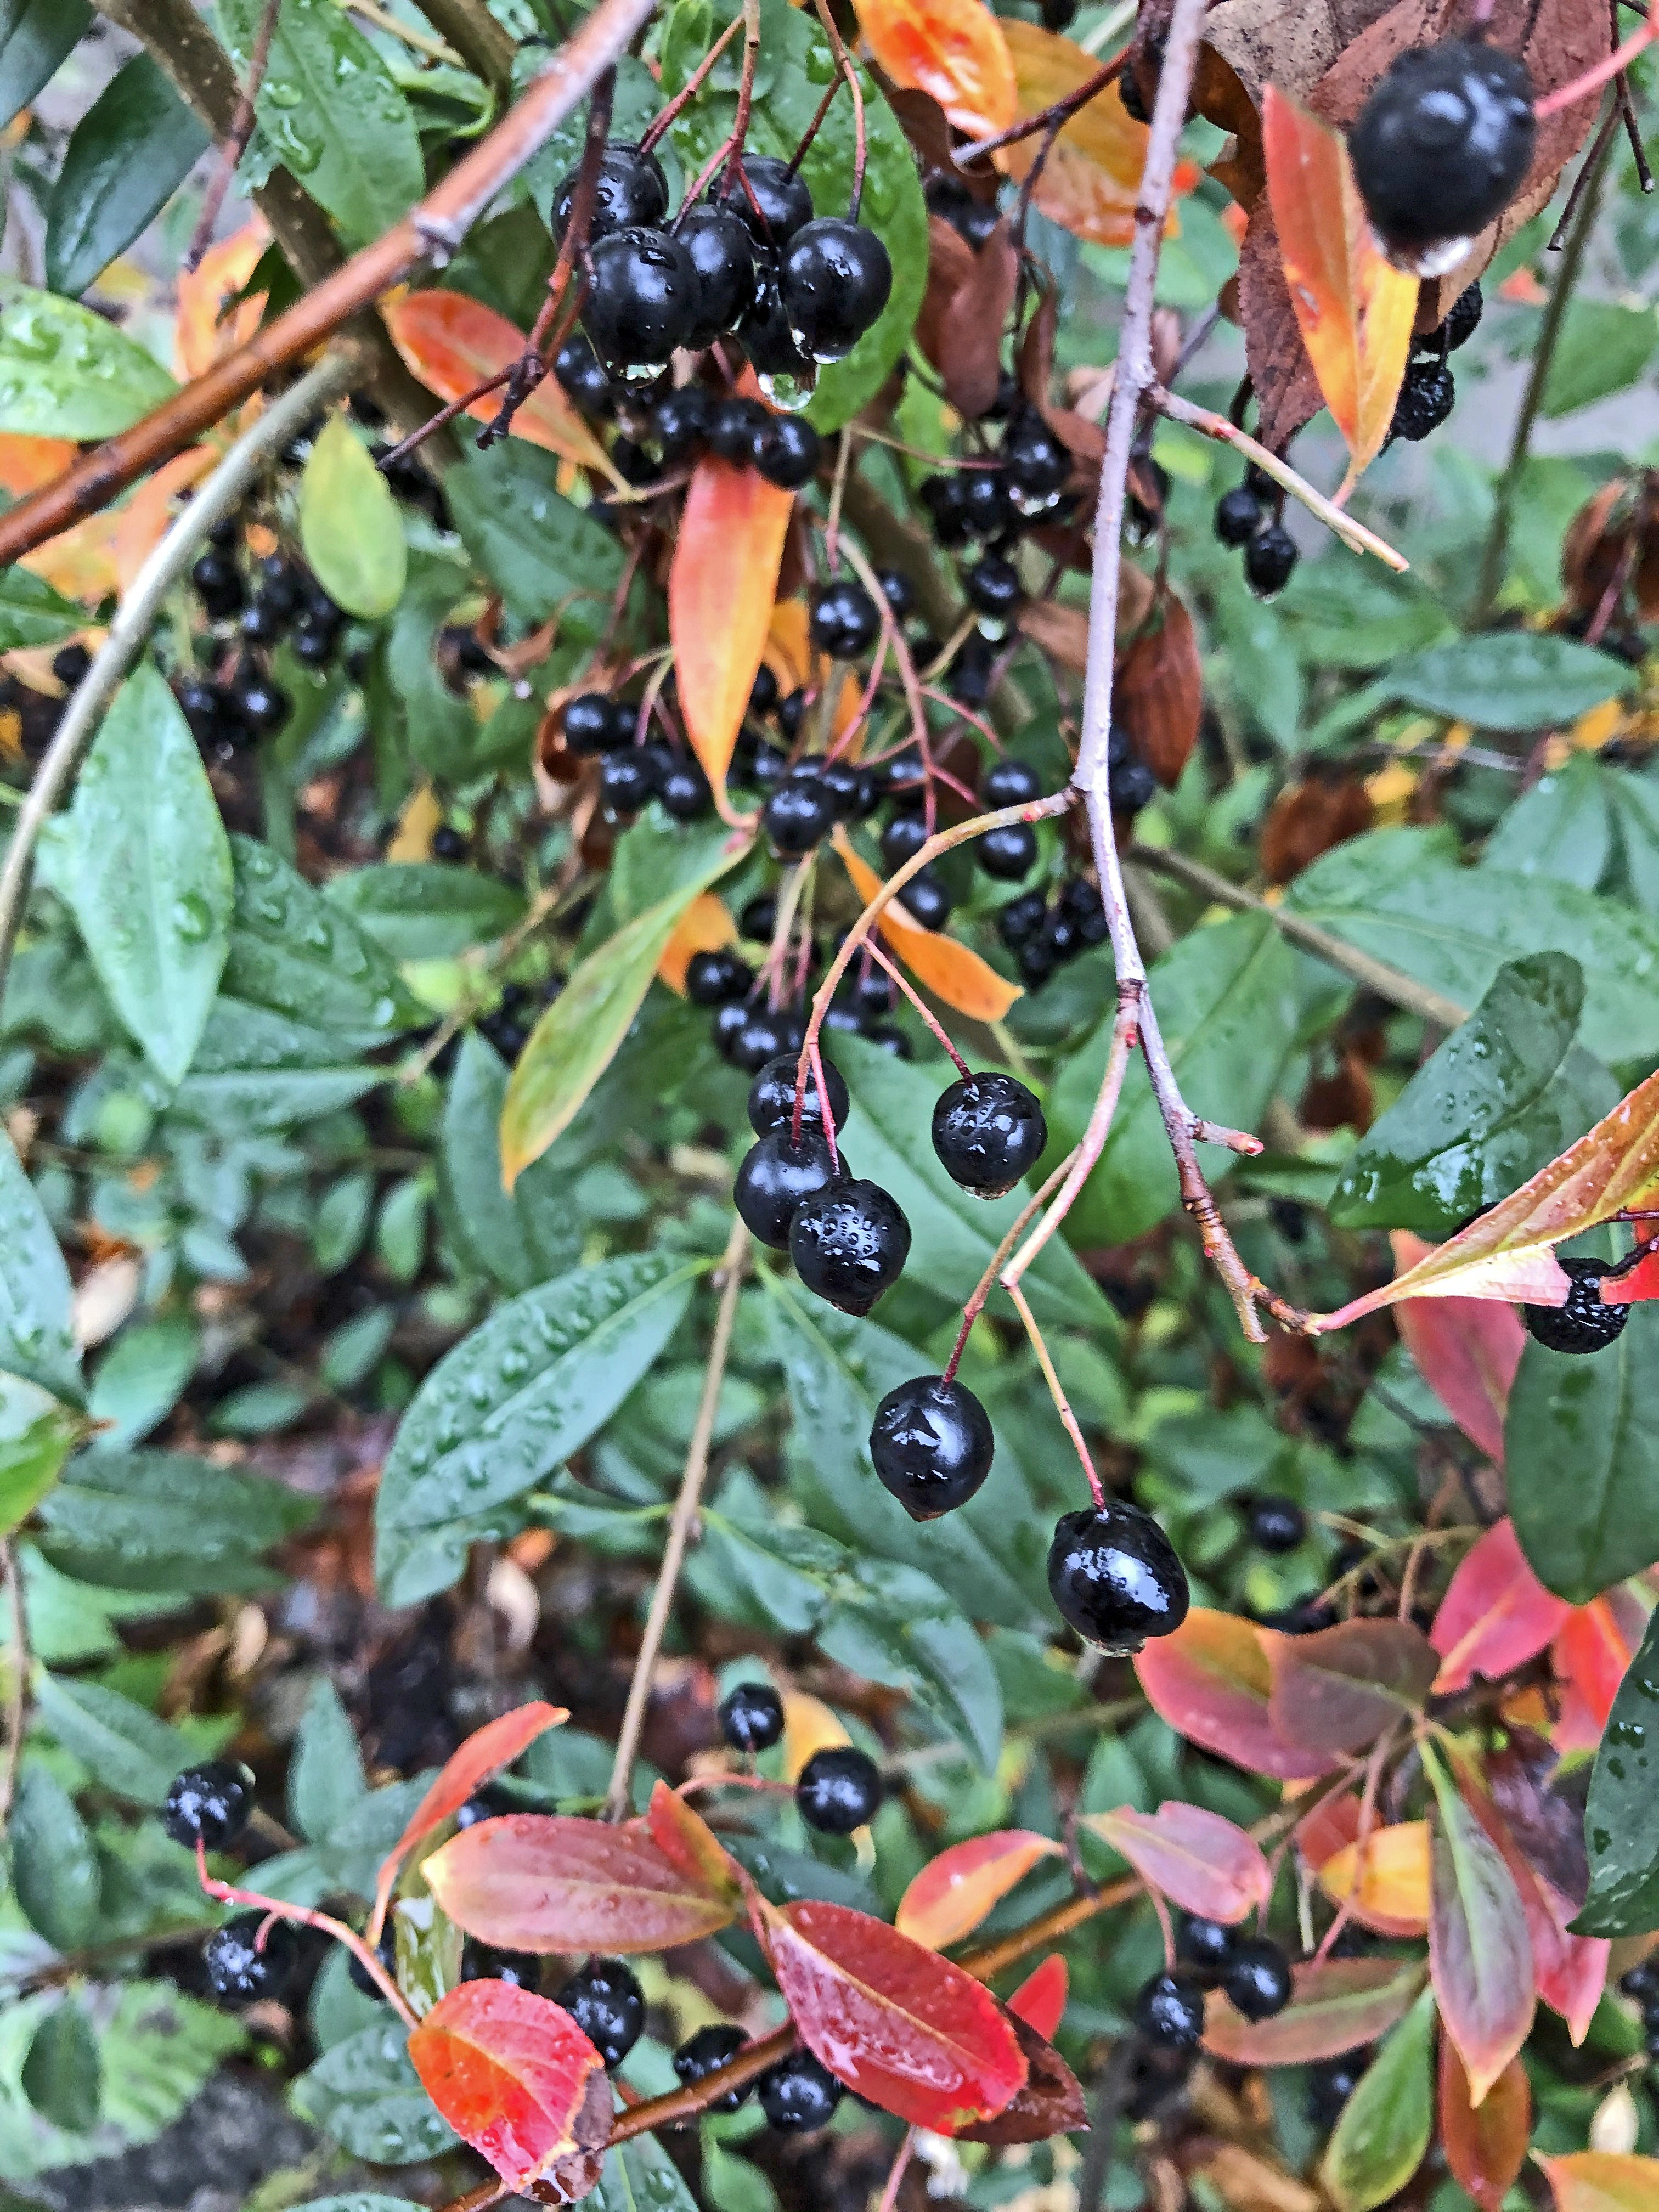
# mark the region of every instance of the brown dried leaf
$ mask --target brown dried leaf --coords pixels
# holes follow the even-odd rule
[[[1130,646],[1116,674],[1117,694],[1125,723],[1132,732],[1137,754],[1166,789],[1176,785],[1196,741],[1202,707],[1201,668],[1193,623],[1184,603],[1173,592],[1166,592],[1158,627],[1143,629]]]
[[[1286,884],[1326,852],[1370,828],[1373,809],[1363,779],[1315,777],[1285,788],[1273,804],[1262,830],[1260,862],[1270,884]]]
[[[966,418],[978,419],[994,404],[1001,376],[1000,339],[1018,288],[1018,258],[1005,218],[974,256],[970,271],[951,294],[939,324],[938,366],[951,404]]]

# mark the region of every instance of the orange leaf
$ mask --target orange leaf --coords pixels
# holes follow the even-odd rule
[[[1350,452],[1349,486],[1376,454],[1388,434],[1406,367],[1418,296],[1418,281],[1391,266],[1376,243],[1353,179],[1344,139],[1269,83],[1262,101],[1262,129],[1269,197],[1291,302],[1322,393]]]
[[[1148,136],[1147,129],[1130,117],[1114,83],[1080,109],[1061,129],[1034,189],[1034,203],[1044,216],[1084,239],[1110,246],[1127,246],[1135,234],[1134,212]],[[1018,118],[1028,120],[1070,94],[1098,72],[1100,59],[1071,40],[1017,18],[1000,19],[1015,76]],[[1043,140],[1039,132],[995,154],[996,166],[1018,180],[1027,177]],[[1200,174],[1194,162],[1178,162],[1173,186],[1176,195],[1193,190]],[[1180,221],[1172,210],[1165,224],[1165,235],[1178,235]]]
[[[737,927],[723,902],[712,891],[697,894],[678,921],[656,969],[659,978],[678,995],[684,998],[686,970],[694,953],[714,951],[738,940]]]
[[[688,490],[668,580],[670,628],[680,703],[691,746],[717,794],[720,795],[755,678],[766,649],[793,495],[770,484],[754,469],[737,467],[711,455],[697,464]]]
[[[896,1913],[896,1924],[903,1934],[933,1949],[943,1949],[972,1931],[1041,1859],[1060,1854],[1059,1844],[1033,1831],[1016,1829],[985,1834],[947,1848],[929,1863],[908,1887]]]
[[[1458,1566],[1434,1620],[1430,1641],[1443,1661],[1433,1687],[1440,1694],[1449,1694],[1466,1687],[1478,1673],[1495,1680],[1544,1649],[1566,1622],[1572,1608],[1543,1588],[1522,1553],[1512,1519],[1506,1516],[1482,1535]]]
[[[600,2054],[565,2008],[507,1982],[492,1980],[461,1983],[429,2010],[411,2033],[407,2045],[410,2061],[441,2117],[516,2191],[522,2191],[560,2156],[577,2145],[576,2125],[591,2075],[604,2069]]]
[[[411,371],[445,403],[454,402],[486,378],[510,366],[525,352],[526,338],[507,319],[459,292],[435,289],[409,293],[388,302],[381,311],[396,346]],[[601,470],[618,486],[622,481],[591,429],[568,401],[556,377],[547,376],[514,415],[511,433],[575,463]],[[474,419],[489,420],[498,410],[501,393],[486,394],[466,410]]]
[[[535,1700],[500,1717],[465,1739],[441,1771],[380,1869],[369,1942],[377,1940],[401,1862],[415,1844],[453,1816],[485,1780],[518,1758],[541,1734],[568,1719],[568,1710]]]
[[[1241,1921],[1252,1908],[1265,1904],[1273,1888],[1271,1876],[1261,1847],[1231,1820],[1194,1805],[1168,1800],[1151,1816],[1127,1808],[1085,1817],[1082,1823],[1127,1860],[1145,1881],[1187,1911],[1231,1924]]]
[[[1554,1245],[1622,1213],[1651,1207],[1659,1188],[1659,1073],[1638,1085],[1589,1132],[1513,1193],[1382,1286],[1331,1314],[1314,1316],[1315,1331],[1334,1329],[1405,1298],[1458,1297],[1564,1304],[1570,1282],[1553,1255]],[[1606,1289],[1609,1302],[1618,1302],[1626,1285],[1615,1279]]]
[[[1659,2212],[1659,2160],[1636,2154],[1584,2151],[1553,2156],[1538,2155],[1538,2162],[1546,2173],[1554,2194],[1559,2212]]]
[[[1024,991],[1001,976],[969,947],[949,936],[923,929],[910,918],[899,900],[884,907],[876,925],[880,934],[921,983],[949,1006],[969,1018],[991,1023],[1002,1019]],[[859,895],[866,905],[880,889],[883,880],[856,852],[839,824],[834,831],[834,843]]]
[[[465,1931],[500,1948],[546,1953],[597,1950],[623,1954],[653,1951],[698,1940],[726,1925],[734,1915],[725,1894],[713,1894],[664,1851],[639,1820],[612,1826],[573,1816],[525,1814],[503,1815],[463,1830],[423,1863],[422,1874],[446,1914]]]
[[[1353,1916],[1376,1932],[1395,1936],[1422,1935],[1428,1928],[1430,1915],[1430,1838],[1426,1820],[1373,1829],[1363,1844],[1358,1840],[1345,1846],[1319,1869],[1318,1881],[1328,1895],[1338,1902],[1351,1899]]]
[[[211,447],[200,444],[173,457],[145,478],[116,516],[111,550],[120,592],[129,591],[138,570],[173,521],[176,495],[205,475],[221,457]]]
[[[225,355],[251,338],[258,330],[266,295],[258,293],[232,308],[229,304],[241,292],[270,243],[270,232],[262,220],[256,218],[210,248],[195,270],[179,275],[174,343],[176,373],[182,382],[198,377]]]
[[[1054,1953],[1039,1965],[1007,2000],[1007,2008],[1047,2041],[1051,2041],[1063,2018],[1068,1995],[1068,1970],[1064,1955]]]
[[[1009,25],[979,0],[856,0],[860,27],[874,61],[898,88],[924,91],[939,103],[951,122],[970,134],[992,134],[1007,128],[1016,118],[1016,82],[1006,34]]]
[[[1641,1625],[1636,1625],[1633,1641],[1619,1618],[1617,1602],[1627,1594],[1610,1591],[1583,1607],[1569,1608],[1551,1647],[1553,1670],[1572,1693],[1577,1711],[1571,1715],[1565,1708],[1553,1739],[1559,1752],[1592,1748],[1599,1741],[1616,1695],[1641,1636]]]
[[[70,441],[18,434],[0,434],[0,489],[17,499],[52,481],[67,469],[76,456],[77,447]]]
[[[1160,1717],[1182,1735],[1249,1771],[1280,1779],[1301,1779],[1323,1772],[1334,1762],[1287,1741],[1273,1725],[1269,1711],[1272,1681],[1270,1656],[1277,1633],[1225,1613],[1194,1607],[1175,1633],[1150,1642],[1133,1662],[1141,1687]]]
[[[1524,2165],[1532,2125],[1532,2105],[1528,2079],[1517,2057],[1510,2059],[1477,2108],[1471,2100],[1468,2075],[1449,2034],[1439,2037],[1438,2106],[1441,2140],[1453,2178],[1483,2212],[1498,2212]]]

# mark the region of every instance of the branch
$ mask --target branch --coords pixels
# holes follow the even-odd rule
[[[21,809],[0,871],[0,995],[4,986],[32,877],[33,851],[44,824],[79,771],[106,708],[143,647],[167,595],[194,558],[196,549],[215,523],[232,514],[270,456],[281,449],[319,404],[343,391],[362,370],[357,349],[344,346],[328,356],[270,406],[236,440],[139,569],[100,648],[70,699]]]
[[[26,1607],[15,1547],[9,1540],[0,1544],[0,1587],[3,1589],[11,1618],[12,1678],[8,1687],[6,1716],[7,1735],[3,1768],[0,1768],[0,1835],[3,1837],[15,1797],[27,1723],[29,1656]]]
[[[416,0],[420,11],[469,67],[503,102],[510,96],[515,48],[514,38],[480,0]]]
[[[722,1287],[702,1389],[656,1587],[633,1672],[605,1808],[607,1819],[619,1819],[628,1806],[630,1778],[648,1699],[651,1680],[672,1609],[678,1582],[696,1519],[709,1462],[710,1450],[739,1294],[750,1254],[750,1235],[741,1221],[735,1222],[721,1263]]]
[[[0,519],[0,568],[117,497],[130,483],[190,443],[264,384],[274,371],[307,354],[392,286],[404,281],[429,254],[441,263],[453,254],[501,189],[524,167],[651,16],[656,0],[602,0],[509,113],[400,224],[327,276],[255,337],[126,433],[97,448],[52,483],[20,502]]]

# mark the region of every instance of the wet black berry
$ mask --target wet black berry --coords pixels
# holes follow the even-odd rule
[[[810,359],[821,362],[842,359],[874,324],[886,305],[891,289],[892,270],[886,247],[872,230],[840,218],[823,217],[809,222],[794,234],[781,258],[781,286],[783,305],[795,343]]]
[[[874,772],[860,769],[848,761],[827,761],[820,768],[821,779],[834,799],[838,817],[845,821],[866,818],[878,805],[883,793],[880,780]]]
[[[566,340],[555,358],[554,373],[556,380],[580,412],[601,419],[614,412],[619,397],[609,374],[586,337],[577,332]]]
[[[879,633],[881,617],[864,586],[847,578],[823,586],[814,596],[811,608],[810,635],[814,647],[836,659],[854,659],[869,648]]]
[[[1373,88],[1348,137],[1355,178],[1370,221],[1389,252],[1420,275],[1441,274],[1462,257],[1459,245],[1496,219],[1514,198],[1530,167],[1536,133],[1531,78],[1523,61],[1485,41],[1450,39],[1401,53]]]
[[[813,216],[811,191],[801,176],[779,157],[750,155],[742,162],[742,179],[722,204],[734,211],[756,239],[778,252]]]
[[[210,620],[226,620],[240,612],[246,603],[245,585],[234,561],[217,552],[210,551],[199,557],[191,569],[191,582]]]
[[[643,2029],[646,2012],[645,1998],[637,1978],[622,1960],[595,1956],[559,1989],[552,2001],[567,2011],[597,2049],[606,2069],[616,2067],[632,2048]]]
[[[1260,496],[1247,484],[1241,484],[1223,494],[1216,504],[1213,519],[1213,534],[1223,545],[1237,548],[1248,545],[1261,530],[1267,519],[1267,510]]]
[[[1213,1984],[1224,1972],[1232,1956],[1237,1938],[1236,1929],[1225,1923],[1195,1915],[1185,1917],[1176,1935],[1177,1958],[1194,1974]]]
[[[591,756],[614,749],[621,743],[629,742],[632,736],[619,738],[611,701],[603,694],[592,692],[580,695],[569,702],[564,709],[563,731],[568,747],[578,755]]]
[[[282,1996],[296,1964],[297,1948],[293,1929],[285,1922],[274,1922],[265,1932],[263,1945],[258,1940],[268,1916],[257,1911],[236,1916],[210,1935],[204,1947],[203,1957],[207,1982],[214,1996],[234,2007]]]
[[[169,1786],[164,1809],[164,1829],[173,1841],[192,1849],[199,1839],[210,1850],[232,1846],[244,1832],[253,1808],[254,1777],[249,1768],[239,1762],[221,1759],[205,1762],[181,1771]]]
[[[901,1385],[885,1395],[877,1407],[870,1438],[871,1455],[881,1481],[915,1521],[931,1520],[963,1504],[977,1492],[991,1469],[994,1442],[990,1420],[979,1400],[957,1380],[924,1375]]]
[[[509,1985],[539,1993],[543,1960],[538,1954],[499,1948],[469,1937],[463,1945],[461,1972],[462,1980],[499,1980]]]
[[[931,515],[935,537],[941,545],[949,548],[963,544],[967,537],[967,514],[960,477],[956,474],[939,473],[924,479],[918,488],[918,496]]]
[[[829,2124],[844,2094],[842,2087],[810,2051],[802,2049],[790,2054],[761,2075],[756,2086],[760,2106],[770,2127],[781,2132],[798,2133],[816,2130]]]
[[[912,1242],[908,1222],[896,1201],[881,1187],[868,1179],[842,1179],[798,1207],[790,1231],[788,1251],[805,1286],[845,1312],[864,1316],[900,1276]]]
[[[777,719],[781,732],[792,744],[799,735],[808,703],[808,694],[805,687],[798,687],[781,700],[777,711]],[[787,770],[787,763],[779,770],[780,778]]]
[[[697,272],[700,283],[699,310],[687,343],[692,349],[702,349],[718,337],[735,330],[753,303],[756,283],[754,246],[748,228],[730,209],[704,205],[693,209],[678,228],[678,235]]]
[[[1306,1535],[1306,1516],[1302,1508],[1294,1499],[1278,1494],[1262,1494],[1253,1500],[1248,1512],[1248,1526],[1250,1540],[1260,1548],[1272,1553],[1287,1553],[1297,1549]]]
[[[800,416],[774,416],[756,444],[755,465],[762,476],[779,488],[796,491],[810,483],[817,473],[822,450],[822,439],[811,424]]]
[[[896,621],[902,622],[915,609],[915,591],[909,579],[902,570],[887,568],[878,572],[878,581],[889,608]]]
[[[1455,350],[1468,342],[1480,325],[1484,310],[1484,296],[1479,281],[1470,284],[1455,301],[1445,319],[1444,326],[1449,350]]]
[[[1018,574],[1012,563],[1000,555],[985,554],[968,568],[963,580],[970,605],[1000,632],[1011,623],[1024,595]]]
[[[963,471],[961,484],[962,513],[968,535],[983,541],[1000,538],[1013,524],[1015,518],[1009,485],[1000,471],[980,469]]]
[[[1544,1347],[1561,1353],[1586,1354],[1603,1349],[1621,1334],[1630,1316],[1629,1304],[1608,1304],[1603,1300],[1599,1285],[1608,1263],[1593,1259],[1557,1256],[1559,1263],[1571,1280],[1566,1303],[1560,1306],[1523,1304],[1521,1314],[1528,1334]]]
[[[738,397],[717,402],[709,416],[707,434],[709,447],[717,456],[738,465],[752,465],[760,443],[769,429],[772,418],[768,410],[757,400]]]
[[[687,384],[666,394],[656,405],[651,416],[651,433],[665,468],[672,467],[690,458],[705,438],[714,410],[714,403],[706,389],[699,384]]]
[[[386,2002],[385,1993],[354,1951],[347,1954],[349,1978],[354,1988],[377,2002]],[[396,1980],[396,1931],[394,1926],[389,1919],[374,1948],[374,1954],[391,1978]]]
[[[91,666],[91,653],[84,644],[77,641],[64,646],[55,653],[51,663],[52,674],[67,690],[74,690],[83,679]]]
[[[257,735],[275,732],[285,723],[293,706],[288,694],[271,679],[250,670],[244,670],[230,690],[230,702],[244,724]]]
[[[1115,813],[1121,817],[1133,816],[1149,804],[1157,793],[1157,781],[1151,769],[1139,758],[1127,758],[1111,766],[1109,772],[1109,793]]]
[[[1133,2014],[1136,2028],[1148,2043],[1170,2050],[1194,2050],[1201,2039],[1204,2024],[1204,1991],[1200,1984],[1192,1977],[1162,1972],[1145,1984],[1135,1998]]]
[[[1042,927],[1046,913],[1046,904],[1042,891],[1033,890],[1010,901],[999,910],[996,919],[998,933],[1004,944],[1015,951],[1030,941]]]
[[[1030,824],[1016,823],[986,832],[975,843],[975,858],[983,872],[998,881],[1014,882],[1024,879],[1036,862],[1038,848],[1036,832]]]
[[[698,763],[686,755],[674,756],[659,775],[658,795],[665,811],[675,820],[690,821],[701,818],[713,810],[712,789]]]
[[[668,191],[665,173],[654,154],[641,154],[636,143],[617,142],[606,145],[599,158],[587,234],[589,243],[626,228],[659,224],[668,209]],[[569,222],[580,172],[573,168],[561,182],[554,198],[553,232],[561,240]]]
[[[1109,1500],[1103,1507],[1079,1510],[1060,1518],[1048,1557],[1049,1589],[1060,1614],[1085,1641],[1119,1653],[1137,1651],[1146,1638],[1171,1633],[1185,1620],[1190,1602],[1187,1576],[1166,1534],[1152,1516],[1127,1501]]]
[[[656,762],[644,747],[631,747],[607,753],[602,760],[600,772],[600,794],[605,805],[618,815],[632,815],[644,806],[657,789]]]
[[[743,1023],[723,1046],[727,1056],[737,1066],[752,1073],[781,1052],[799,1049],[805,1027],[789,1016],[774,1013],[762,1007],[746,1008]]]
[[[800,859],[811,851],[832,830],[837,814],[834,795],[814,770],[801,774],[792,774],[771,792],[762,811],[762,826],[775,851],[783,859]]]
[[[1245,550],[1244,564],[1245,577],[1254,592],[1261,597],[1274,597],[1288,582],[1300,556],[1293,539],[1281,524],[1270,524],[1252,539]]]
[[[894,815],[882,829],[880,848],[884,862],[890,872],[895,871],[914,858],[927,841],[928,833],[924,815],[921,811],[908,809]]]
[[[748,964],[729,947],[693,954],[687,965],[685,980],[688,1000],[700,1006],[715,1006],[744,998],[753,981],[753,973]]]
[[[775,1250],[788,1249],[791,1226],[798,1206],[829,1188],[837,1178],[826,1139],[817,1129],[803,1127],[799,1144],[794,1144],[787,1123],[761,1136],[740,1163],[734,1185],[734,1204],[740,1218],[759,1242]]]
[[[1455,379],[1449,368],[1436,359],[1419,359],[1409,364],[1397,398],[1389,434],[1407,442],[1419,442],[1447,419],[1453,409],[1455,395]]]
[[[583,323],[597,352],[635,381],[659,373],[675,350],[688,343],[700,311],[700,283],[695,266],[683,245],[665,233],[639,228],[616,230],[596,242],[589,256],[590,289]]]
[[[738,1684],[720,1705],[719,1711],[724,1739],[731,1748],[746,1753],[757,1753],[769,1748],[781,1740],[786,1723],[781,1697],[769,1682],[749,1681]]]
[[[1222,1986],[1235,2008],[1253,2022],[1265,2020],[1282,2011],[1291,2000],[1292,1983],[1290,1964],[1282,1948],[1268,1937],[1254,1936],[1239,1939],[1224,1971]]]
[[[757,258],[755,294],[751,307],[740,326],[738,336],[753,367],[763,378],[787,378],[809,389],[816,378],[816,368],[795,342],[783,303],[780,274],[775,256],[763,252]]]
[[[777,908],[775,897],[770,893],[763,893],[748,901],[739,913],[738,926],[741,936],[750,942],[761,944],[769,943],[776,927]]]
[[[930,864],[907,880],[902,891],[902,901],[910,918],[921,927],[933,931],[944,927],[955,902],[943,878]]]
[[[747,2046],[748,2039],[741,2028],[731,2023],[711,2023],[696,2032],[673,2055],[672,2065],[678,2081],[689,2087],[700,2082],[730,2063]],[[755,2085],[750,2081],[713,2100],[705,2109],[716,2112],[728,2112],[738,2109]]]
[[[795,1103],[798,1055],[781,1054],[758,1071],[748,1094],[747,1109],[750,1123],[758,1135],[792,1127]],[[830,1113],[838,1133],[845,1125],[851,1107],[846,1081],[832,1060],[820,1053]],[[802,1128],[821,1129],[822,1111],[816,1073],[810,1064],[802,1109]]]
[[[1068,450],[1038,416],[1026,416],[1002,446],[1003,469],[1014,504],[1026,514],[1042,510],[1053,503],[1069,480],[1072,463]]]
[[[981,1198],[996,1198],[1011,1189],[1038,1159],[1047,1143],[1047,1125],[1042,1108],[1028,1087],[1006,1073],[992,1071],[961,1079],[948,1087],[936,1102],[932,1120],[932,1139],[936,1154],[953,1181]]]
[[[1012,805],[1031,803],[1043,795],[1043,781],[1037,770],[1024,761],[1016,758],[1003,758],[994,763],[986,772],[981,786],[982,800],[987,811],[996,811]]]
[[[883,1795],[882,1779],[873,1759],[850,1744],[824,1748],[814,1753],[803,1767],[795,1786],[796,1804],[807,1826],[823,1833],[846,1835],[869,1823],[880,1806]]]

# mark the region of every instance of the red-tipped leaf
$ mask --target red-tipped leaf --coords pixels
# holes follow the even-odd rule
[[[1176,1632],[1149,1642],[1133,1662],[1140,1686],[1156,1711],[1180,1735],[1247,1770],[1276,1779],[1309,1779],[1328,1771],[1334,1760],[1311,1753],[1286,1740],[1273,1725],[1268,1708],[1272,1685],[1270,1655],[1282,1638],[1236,1616],[1194,1607]]]
[[[438,2002],[410,2033],[408,2056],[434,2104],[448,2124],[481,2154],[511,2188],[520,2191],[578,2145],[577,2128],[592,2075],[604,2076],[601,2055],[564,2008],[509,1983],[492,1980],[462,1983]]]
[[[725,1899],[735,1913],[741,1901],[742,1874],[739,1867],[699,1814],[686,1801],[659,1779],[654,1784],[646,1815],[647,1828],[658,1848],[701,1893],[713,1899]]]
[[[1051,2042],[1062,2021],[1067,2000],[1069,1982],[1067,1965],[1062,1954],[1052,1954],[1022,1983],[1007,2001],[1007,2009],[1035,2030],[1044,2039]]]
[[[1506,1516],[1480,1537],[1455,1570],[1433,1622],[1429,1639],[1442,1662],[1434,1686],[1437,1693],[1449,1694],[1466,1687],[1478,1674],[1497,1680],[1546,1648],[1567,1620],[1571,1607],[1544,1588],[1522,1554],[1512,1519]]]
[[[936,1950],[947,1948],[971,1932],[1040,1860],[1059,1855],[1061,1847],[1053,1839],[1029,1830],[1007,1830],[974,1838],[941,1851],[908,1885],[895,1916],[897,1929],[917,1942]]]
[[[1310,1636],[1279,1638],[1271,1653],[1270,1720],[1279,1735],[1316,1754],[1328,1757],[1363,1749],[1406,1715],[1419,1709],[1437,1672],[1434,1652],[1422,1632],[1408,1621],[1364,1619],[1348,1621]]]
[[[1395,1325],[1420,1374],[1465,1435],[1498,1466],[1504,1462],[1504,1417],[1526,1338],[1520,1316],[1512,1307],[1490,1300],[1446,1297],[1406,1302],[1398,1310]],[[1402,1272],[1433,1249],[1407,1232],[1399,1231],[1391,1237],[1397,1272]]]
[[[729,1896],[696,1881],[665,1855],[639,1820],[612,1826],[569,1816],[512,1814],[465,1829],[425,1863],[422,1873],[445,1912],[467,1932],[498,1947],[544,1953],[599,1951],[617,1954],[653,1951],[699,1940],[729,1923],[737,1915]]]
[[[679,702],[692,749],[717,793],[723,793],[727,770],[768,639],[793,495],[771,484],[756,471],[708,456],[697,464],[688,489],[669,574],[669,622]]]
[[[1088,1816],[1081,1823],[1117,1850],[1152,1887],[1187,1911],[1231,1924],[1266,1902],[1272,1887],[1270,1871],[1261,1849],[1243,1830],[1222,1816],[1190,1804],[1170,1800],[1150,1816],[1127,1808]]]
[[[1470,2103],[1478,2108],[1525,2041],[1534,2014],[1534,1977],[1529,1932],[1520,1892],[1505,1861],[1437,1757],[1425,1749],[1425,1760],[1437,1801],[1430,1813],[1430,1968],[1443,2027],[1455,2044],[1468,2075]]]

